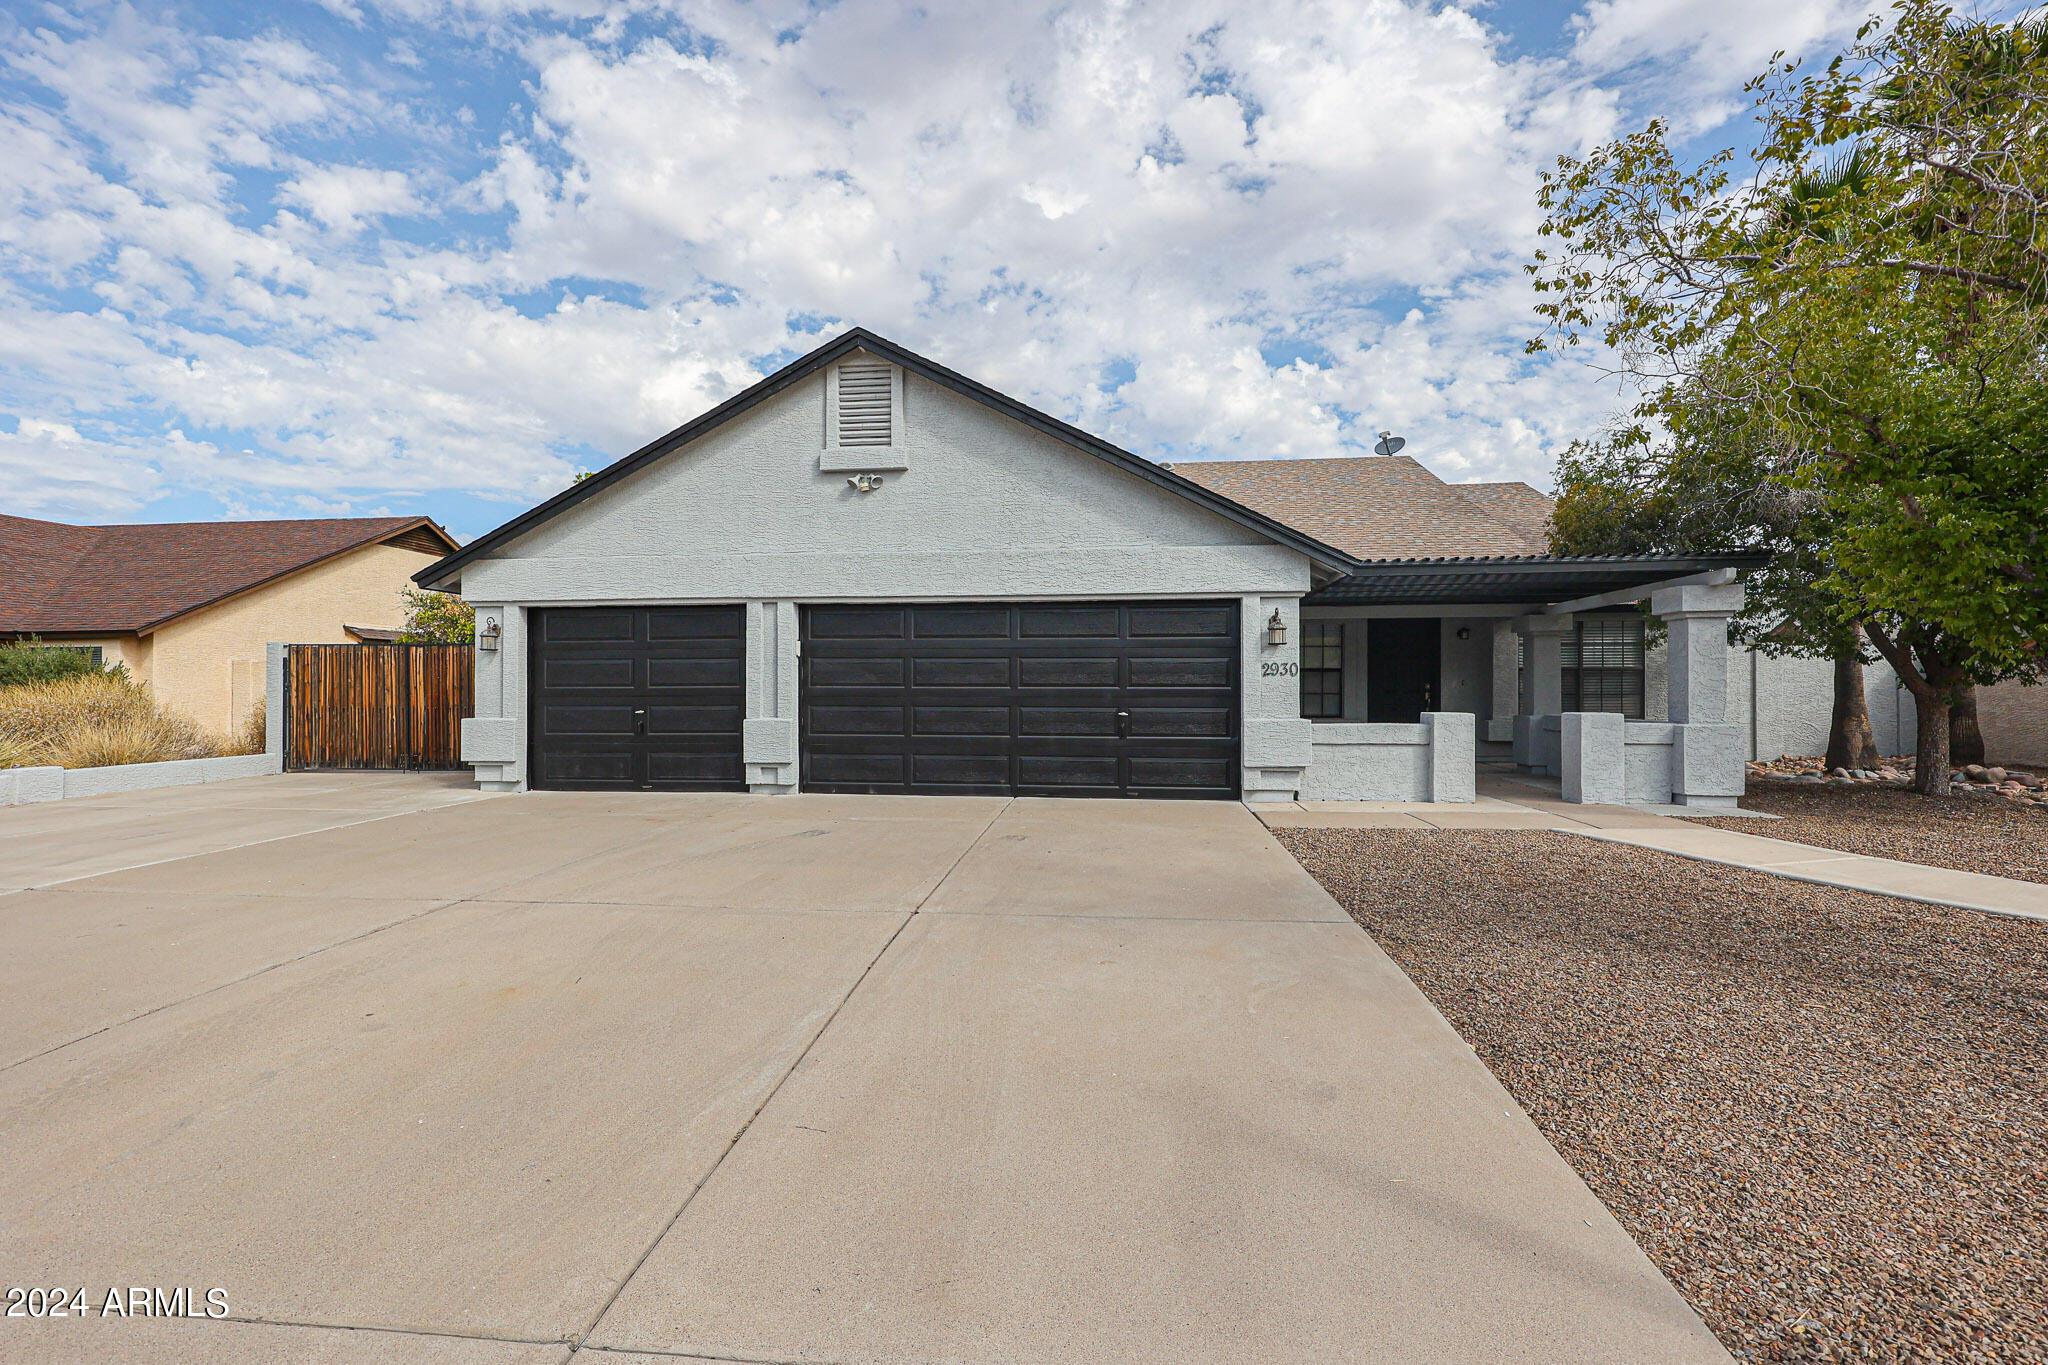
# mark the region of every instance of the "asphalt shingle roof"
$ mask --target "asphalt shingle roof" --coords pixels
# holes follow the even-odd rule
[[[1448,484],[1409,456],[1176,463],[1173,472],[1361,559],[1486,555],[1547,555],[1551,499],[1524,483]]]
[[[82,526],[0,515],[0,635],[90,632],[129,633],[150,629],[176,616],[351,549],[424,528],[449,551],[455,543],[426,517],[398,517]]]

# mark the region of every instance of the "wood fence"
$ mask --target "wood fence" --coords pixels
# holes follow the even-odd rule
[[[355,644],[289,645],[285,681],[286,706],[285,769],[458,769],[460,720],[473,714],[474,654],[469,645]]]

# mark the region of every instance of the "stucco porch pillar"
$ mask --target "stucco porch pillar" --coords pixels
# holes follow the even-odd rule
[[[1718,724],[1726,721],[1729,662],[1728,628],[1730,620],[1744,605],[1745,590],[1740,583],[1720,585],[1687,585],[1658,590],[1650,596],[1651,611],[1666,622],[1669,630],[1669,687],[1668,720],[1678,724]]]
[[[1545,772],[1555,771],[1555,762],[1545,753],[1540,717],[1562,713],[1562,645],[1564,637],[1575,628],[1575,618],[1569,614],[1536,614],[1518,618],[1515,624],[1522,641],[1524,686],[1519,698],[1514,731],[1514,755],[1517,765]]]
[[[1734,806],[1745,788],[1744,747],[1740,728],[1728,723],[1729,621],[1744,605],[1744,588],[1739,584],[1709,585],[1695,584],[1661,589],[1651,594],[1650,608],[1669,628],[1669,686],[1668,717],[1674,726],[1672,802],[1683,805]]]

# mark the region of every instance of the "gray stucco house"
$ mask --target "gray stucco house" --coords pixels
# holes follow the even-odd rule
[[[1174,796],[1219,798],[1472,800],[1476,763],[1509,760],[1558,775],[1574,798],[1730,803],[1741,790],[1743,757],[1828,713],[1826,665],[1787,686],[1758,686],[1760,662],[1726,643],[1746,560],[1555,559],[1542,552],[1547,500],[1522,484],[1448,485],[1401,457],[1170,466],[1140,458],[863,330],[854,330],[433,565],[416,580],[474,603],[479,621],[476,716],[463,724],[463,755],[485,788]],[[1639,598],[1664,620],[1668,644],[1645,647]]]

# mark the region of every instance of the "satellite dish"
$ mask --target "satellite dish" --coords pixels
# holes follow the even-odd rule
[[[1405,439],[1398,437],[1387,431],[1381,431],[1379,440],[1374,447],[1376,453],[1382,456],[1392,456],[1404,448],[1406,443]]]

